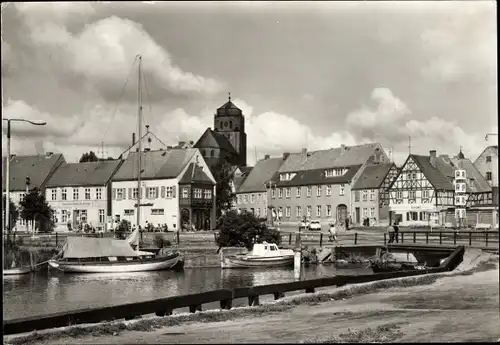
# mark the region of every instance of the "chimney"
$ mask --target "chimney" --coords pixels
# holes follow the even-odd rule
[[[266,160],[270,159],[270,155],[265,155],[264,158],[264,160]]]
[[[135,133],[132,133],[132,146],[135,144],[136,140],[135,141],[136,135]]]
[[[284,152],[283,155],[283,160],[286,160],[290,154],[289,152]]]
[[[433,167],[436,167],[436,163],[437,151],[435,150],[430,150],[429,155],[430,153],[430,162]]]

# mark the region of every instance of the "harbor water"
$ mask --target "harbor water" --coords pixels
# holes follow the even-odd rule
[[[172,296],[189,294],[220,289],[253,286],[294,281],[294,269],[248,270],[223,270],[219,268],[188,268],[181,272],[169,271],[119,274],[72,274],[43,270],[30,275],[15,277],[4,277],[4,294],[3,313],[4,319],[19,318],[73,310],[83,308],[100,307],[141,301]],[[303,274],[303,279],[310,279],[333,276],[337,274],[347,275],[368,274],[373,272],[367,268],[336,269],[333,265],[319,265],[315,266],[304,267]],[[233,306],[244,305],[244,301],[235,302]],[[208,309],[217,308],[215,303],[211,306],[203,307]]]

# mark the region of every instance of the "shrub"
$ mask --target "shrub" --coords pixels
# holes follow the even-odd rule
[[[121,239],[125,239],[126,237],[126,233],[131,230],[131,223],[127,220],[123,219],[119,224],[115,231],[116,237],[116,238]]]
[[[227,212],[218,219],[217,226],[219,233],[216,242],[220,247],[226,247],[230,246],[239,247],[245,247],[251,250],[254,240],[263,241],[274,243],[279,245],[281,241],[281,237],[278,231],[269,229],[266,224],[261,221],[251,213],[247,212],[243,212],[239,214],[234,210],[232,210]]]
[[[157,247],[161,249],[162,248],[171,246],[171,242],[163,237],[163,235],[157,234],[156,236],[155,234],[154,242]]]

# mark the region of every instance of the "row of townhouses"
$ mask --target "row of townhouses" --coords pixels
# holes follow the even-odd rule
[[[81,225],[87,224],[106,230],[114,227],[116,223],[123,219],[129,220],[133,224],[137,224],[137,211],[138,205],[141,213],[139,223],[143,228],[149,223],[155,226],[166,224],[171,229],[178,229],[188,224],[198,229],[214,228],[215,216],[215,180],[199,150],[194,148],[171,148],[163,150],[141,152],[142,167],[141,178],[141,204],[137,205],[138,191],[138,177],[137,160],[139,152],[132,152],[124,159],[82,163],[67,163],[62,155],[11,156],[11,168],[10,195],[13,202],[18,204],[30,188],[39,188],[45,195],[47,201],[54,211],[54,221],[56,230],[76,229]],[[32,224],[21,219],[15,226],[17,230],[32,230]],[[31,180],[31,184],[26,186],[26,176]]]
[[[325,225],[332,222],[344,222],[347,217],[353,225],[363,225],[368,218],[370,224],[383,225],[395,222],[404,226],[434,225],[439,226],[456,226],[455,209],[466,208],[465,224],[474,226],[498,224],[498,146],[489,146],[473,163],[461,153],[451,159],[448,155],[438,155],[436,151],[430,151],[428,156],[410,154],[402,166],[398,167],[390,161],[379,143],[362,145],[310,152],[304,149],[299,153],[285,153],[283,157],[275,158],[266,157],[255,165],[237,191],[236,208],[252,212],[259,217],[277,222],[284,227],[289,226],[296,227],[303,218],[318,220]],[[459,170],[465,172],[466,198],[465,205],[460,206],[455,194],[455,173]]]

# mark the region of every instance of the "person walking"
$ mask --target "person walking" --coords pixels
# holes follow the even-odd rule
[[[331,242],[333,241],[338,242],[337,237],[337,228],[336,224],[332,223],[330,223],[329,234],[329,241]]]
[[[399,244],[399,227],[397,222],[395,222],[393,226],[394,230],[394,236],[397,244],[398,242]]]
[[[393,226],[389,225],[387,228],[387,233],[389,237],[389,239],[388,243],[392,243],[394,242],[395,232],[395,228],[394,230]]]

